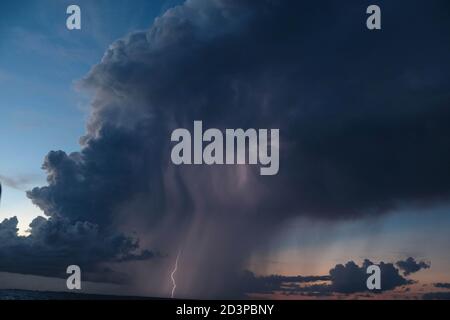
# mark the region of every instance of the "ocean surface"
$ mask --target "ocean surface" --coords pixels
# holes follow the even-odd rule
[[[79,293],[57,292],[34,291],[22,290],[0,290],[0,300],[150,300],[155,300],[154,298],[136,297],[125,296],[103,295],[85,294]]]

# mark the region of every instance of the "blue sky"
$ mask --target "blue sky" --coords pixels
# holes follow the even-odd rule
[[[426,280],[425,282],[432,280],[449,281],[448,268],[450,264],[450,256],[442,252],[450,242],[450,235],[448,231],[450,226],[449,207],[444,205],[439,207],[417,209],[405,208],[384,216],[367,219],[344,220],[339,223],[330,224],[325,221],[313,221],[301,219],[295,222],[290,221],[273,243],[270,248],[264,247],[262,254],[266,254],[267,250],[272,253],[268,260],[269,270],[258,270],[258,263],[259,257],[256,257],[254,268],[261,273],[295,274],[299,267],[305,274],[312,274],[317,273],[326,274],[330,266],[352,260],[361,263],[365,258],[374,261],[394,261],[412,256],[427,261],[431,261],[432,269],[417,274],[418,279]]]
[[[78,140],[84,131],[85,121],[88,114],[89,101],[87,95],[76,90],[76,81],[84,76],[95,63],[99,62],[104,52],[113,41],[134,30],[145,29],[151,25],[154,18],[180,1],[167,0],[133,1],[133,6],[129,6],[125,0],[115,1],[113,6],[110,1],[75,1],[82,9],[82,30],[70,31],[66,29],[66,9],[73,1],[28,0],[19,2],[3,1],[0,5],[0,84],[1,88],[0,103],[0,147],[2,151],[0,159],[0,175],[4,179],[12,179],[19,185],[14,188],[5,184],[0,219],[16,215],[19,217],[21,231],[25,231],[29,223],[40,211],[25,197],[25,190],[35,186],[45,184],[45,173],[40,169],[45,155],[51,150],[75,151],[79,149]]]

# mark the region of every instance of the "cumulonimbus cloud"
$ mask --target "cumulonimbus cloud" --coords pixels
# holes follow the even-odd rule
[[[43,165],[48,174],[48,185],[30,191],[27,196],[50,217],[44,224],[51,235],[59,221],[82,233],[80,226],[95,226],[95,234],[108,235],[127,229],[135,231],[145,243],[173,253],[183,246],[178,287],[182,294],[213,297],[224,294],[257,244],[266,241],[282,223],[293,217],[305,216],[333,221],[347,218],[384,214],[403,204],[411,205],[436,204],[450,198],[449,97],[448,21],[435,19],[434,13],[449,5],[442,0],[422,11],[420,28],[409,22],[415,11],[392,2],[385,3],[384,10],[400,12],[396,26],[371,35],[360,23],[363,4],[293,1],[189,0],[158,17],[149,30],[135,32],[113,43],[102,59],[79,84],[93,93],[92,112],[80,152],[69,154],[59,151],[49,153]],[[276,177],[261,177],[252,167],[176,167],[170,163],[170,132],[178,127],[189,128],[195,120],[202,120],[206,126],[217,128],[280,128],[280,171]]]

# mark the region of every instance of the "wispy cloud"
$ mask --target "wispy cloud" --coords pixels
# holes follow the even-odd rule
[[[0,182],[6,186],[13,188],[18,190],[25,191],[28,186],[35,183],[37,181],[38,177],[37,175],[31,174],[26,174],[13,177],[5,176],[7,175],[0,174]]]
[[[51,58],[61,62],[76,61],[89,65],[96,57],[93,52],[93,50],[74,41],[67,37],[55,39],[48,35],[34,31],[32,31],[19,27],[12,28],[11,34],[15,40],[15,46],[22,49],[31,50],[36,54],[45,57]]]

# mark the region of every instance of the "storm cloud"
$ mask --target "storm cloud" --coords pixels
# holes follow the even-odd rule
[[[405,6],[399,2],[381,1],[386,22],[383,32],[371,33],[364,27],[367,2],[305,1],[189,0],[158,17],[149,30],[135,32],[111,44],[103,58],[80,83],[80,87],[93,93],[92,109],[85,136],[81,138],[81,151],[70,154],[60,151],[50,151],[42,167],[48,172],[48,185],[31,190],[27,195],[50,219],[35,221],[29,240],[13,237],[19,247],[26,241],[44,241],[32,252],[57,252],[58,246],[72,251],[72,232],[82,243],[89,243],[76,258],[96,256],[91,265],[130,256],[131,252],[149,257],[145,250],[155,247],[173,257],[180,251],[179,295],[202,297],[226,296],[239,279],[238,275],[256,246],[268,241],[284,222],[300,216],[333,221],[388,213],[402,205],[417,206],[438,204],[450,200],[449,101],[450,70],[448,18],[440,14],[450,7],[447,1],[432,1],[424,6],[417,0]],[[280,171],[276,177],[261,177],[255,168],[246,166],[208,167],[177,167],[170,163],[170,132],[177,128],[191,128],[194,120],[202,120],[205,126],[217,128],[280,128]],[[359,289],[338,279],[357,279],[361,267],[349,264],[335,267],[330,274],[335,291],[348,292]],[[391,278],[385,284],[391,288],[406,282],[391,264],[382,266]],[[160,271],[164,279],[173,261],[166,259]],[[2,232],[14,233],[14,221],[6,221]],[[136,233],[141,243],[128,240],[128,232]],[[420,25],[414,24],[418,8],[421,14]],[[63,237],[45,242],[55,232]],[[46,261],[51,264],[55,257],[50,254]]]
[[[134,128],[145,123],[134,143],[151,148],[155,161],[149,161],[143,172],[149,167],[167,168],[168,132],[177,127],[191,128],[193,120],[200,119],[209,127],[281,128],[281,167],[279,175],[273,178],[255,177],[252,169],[243,169],[251,177],[246,180],[246,197],[257,197],[257,208],[250,206],[252,211],[280,220],[289,216],[303,214],[333,219],[386,212],[403,203],[422,204],[447,200],[450,194],[450,172],[447,165],[450,155],[447,146],[450,136],[447,122],[450,118],[447,75],[450,67],[446,53],[449,45],[439,35],[429,36],[427,26],[420,25],[421,31],[412,39],[398,40],[403,31],[401,23],[381,34],[371,34],[357,24],[361,21],[353,16],[365,7],[361,4],[343,5],[326,1],[321,6],[297,1],[187,1],[184,5],[174,8],[158,19],[149,31],[135,33],[113,44],[99,65],[95,66],[83,82],[83,86],[93,90],[96,95],[85,144],[96,143],[104,126]],[[221,195],[208,194],[206,202],[214,208],[222,208]],[[422,13],[422,19],[434,19],[438,5],[432,5]],[[133,157],[133,150],[121,149],[122,144],[114,144],[114,153]],[[187,186],[192,185],[184,168],[173,168]],[[415,49],[418,41],[434,57],[433,61]],[[241,197],[226,199],[230,208],[241,207]],[[384,9],[388,14],[402,5],[385,3]],[[210,180],[209,168],[199,168],[199,173]],[[412,12],[402,9],[403,14],[395,19],[407,19]],[[436,19],[432,28],[438,28],[446,22]],[[408,24],[408,34],[415,33],[415,27]],[[344,13],[349,18],[342,22]]]
[[[240,290],[246,294],[274,294],[278,292],[285,294],[299,294],[307,292],[310,293],[314,292],[319,295],[331,292],[329,284],[313,284],[319,282],[325,282],[330,281],[330,276],[283,276],[279,275],[261,276],[257,276],[252,272],[247,270],[243,274],[240,284],[241,284]],[[300,284],[307,284],[307,286],[300,286]]]
[[[410,257],[409,258],[403,261],[398,261],[396,264],[403,272],[405,276],[407,276],[411,274],[419,271],[423,269],[427,269],[430,268],[430,264],[423,261],[417,262],[414,258]]]
[[[18,190],[22,190],[32,183],[36,180],[34,176],[28,175],[21,175],[17,177],[10,177],[0,174],[0,181],[5,184],[4,185]]]
[[[122,283],[128,281],[128,276],[111,270],[105,263],[110,263],[153,258],[158,255],[149,251],[138,251],[139,246],[137,240],[117,233],[108,232],[102,232],[97,225],[87,222],[77,221],[73,223],[63,218],[51,218],[47,220],[41,217],[36,218],[30,225],[31,236],[19,236],[17,225],[19,221],[15,218],[7,219],[0,223],[0,269],[7,272],[42,275],[56,277],[65,277],[67,267],[75,263],[82,268],[84,279],[99,281]]]
[[[360,267],[353,261],[348,262],[344,265],[337,265],[332,269],[330,271],[330,275],[332,284],[332,288],[335,292],[344,293],[351,293],[368,291],[366,283],[368,276],[366,271],[369,266],[375,264],[368,260],[366,258]],[[406,279],[400,275],[399,270],[391,263],[380,262],[378,265],[380,269],[381,281],[381,291],[390,290],[400,286],[412,283],[411,281]]]
[[[450,289],[450,283],[436,283],[433,285],[437,288]]]
[[[366,283],[370,274],[367,274],[367,268],[375,263],[366,258],[360,266],[352,260],[344,264],[338,264],[331,269],[328,275],[318,276],[282,276],[278,275],[264,276],[257,276],[249,271],[245,272],[242,277],[240,289],[248,295],[257,294],[307,295],[308,296],[331,296],[337,294],[351,294],[368,292],[379,293],[392,290],[396,288],[414,283],[413,281],[408,279],[400,274],[400,270],[392,263],[381,262],[377,264],[380,268],[381,284],[381,290],[369,290]],[[406,262],[414,258],[410,257],[407,260],[398,262]]]
[[[422,299],[427,300],[449,300],[450,298],[450,292],[429,292],[431,293],[427,293],[422,296]]]

